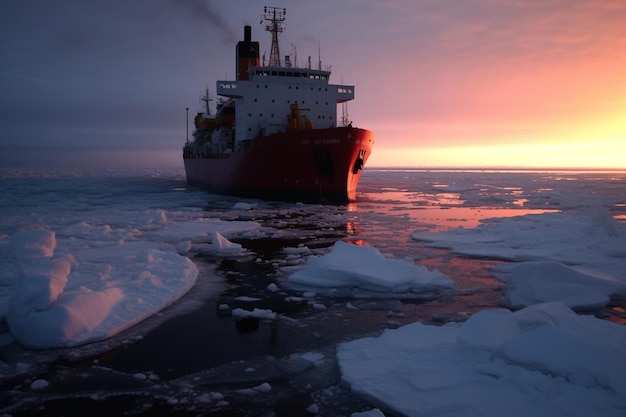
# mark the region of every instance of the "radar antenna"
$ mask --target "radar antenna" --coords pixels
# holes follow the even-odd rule
[[[272,36],[272,42],[269,62],[269,66],[273,66],[280,67],[281,65],[278,36],[283,30],[283,23],[285,20],[286,9],[284,8],[271,7],[265,6],[264,9],[264,20],[270,23],[265,28],[265,30],[271,32]]]

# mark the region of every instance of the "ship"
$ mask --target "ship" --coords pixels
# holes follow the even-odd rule
[[[248,25],[244,26],[243,39],[236,44],[235,80],[216,80],[217,101],[215,115],[210,110],[210,98],[208,88],[201,99],[205,105],[194,117],[194,128],[191,139],[187,136],[183,149],[183,158],[187,182],[215,193],[270,200],[340,204],[355,201],[360,176],[373,148],[375,137],[371,131],[353,126],[347,115],[347,102],[354,99],[354,85],[330,84],[331,67],[323,66],[320,59],[312,66],[310,56],[304,64],[297,63],[297,54],[281,57],[278,37],[283,30],[286,13],[284,8],[264,7],[262,23],[266,23],[265,30],[271,33],[272,39],[269,62],[261,62],[258,42],[252,40],[252,28]],[[340,120],[336,119],[339,104],[342,109]]]

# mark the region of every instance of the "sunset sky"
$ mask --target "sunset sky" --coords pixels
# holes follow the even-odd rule
[[[349,103],[349,116],[356,126],[373,130],[378,140],[368,166],[473,167],[571,167],[626,168],[626,1],[530,0],[333,0],[260,2],[256,0],[114,0],[97,2],[73,0],[26,0],[0,2],[0,166],[182,166],[182,146],[185,140],[185,106],[192,116],[200,105],[198,100],[205,87],[215,92],[215,79],[235,79],[234,47],[243,35],[243,25],[249,24],[268,58],[271,38],[260,23],[264,5],[287,8],[286,29],[281,38],[281,54],[292,54],[294,46],[301,64],[310,56],[315,63],[320,50],[323,63],[333,66],[331,82],[355,85],[355,100]]]

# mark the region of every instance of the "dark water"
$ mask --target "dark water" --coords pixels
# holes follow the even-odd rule
[[[46,363],[24,378],[3,378],[0,411],[16,416],[129,415],[213,415],[306,416],[309,405],[316,403],[321,415],[345,415],[373,408],[343,386],[335,356],[336,346],[343,341],[380,334],[384,330],[417,321],[434,324],[463,320],[476,311],[500,307],[501,284],[489,271],[499,260],[460,258],[445,250],[429,248],[409,237],[414,230],[436,231],[459,227],[475,227],[482,219],[558,210],[574,210],[590,196],[611,209],[616,219],[626,222],[626,175],[600,172],[527,172],[388,170],[369,170],[364,173],[357,202],[342,206],[324,206],[247,201],[253,208],[234,211],[233,206],[241,199],[210,196],[204,210],[208,216],[229,220],[255,220],[262,225],[263,235],[232,238],[250,252],[250,256],[231,258],[198,255],[193,259],[201,270],[197,286],[178,304],[108,342],[99,343],[94,354],[70,350],[52,353],[19,352],[26,362],[43,358]],[[363,293],[348,296],[328,291],[315,291],[314,295],[289,287],[286,281],[292,267],[304,260],[284,252],[282,248],[303,245],[321,255],[338,240],[373,246],[389,257],[406,258],[446,274],[456,282],[452,289],[417,296]],[[276,320],[250,319],[238,320],[229,313],[236,307],[269,309],[278,314]],[[30,383],[39,377],[50,381],[50,388],[38,394],[29,389]],[[268,284],[277,284],[281,291],[268,291]],[[315,304],[327,307],[321,311]]]

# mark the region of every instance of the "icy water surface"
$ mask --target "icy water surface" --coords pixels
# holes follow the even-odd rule
[[[441,231],[459,227],[472,228],[493,218],[576,210],[591,203],[609,208],[614,219],[626,222],[626,173],[558,171],[524,171],[369,169],[362,176],[357,202],[341,206],[267,202],[212,195],[186,186],[181,170],[146,171],[132,174],[116,173],[103,182],[101,177],[83,174],[4,173],[5,223],[16,229],[39,221],[57,228],[71,223],[71,217],[86,213],[93,220],[104,219],[111,224],[111,211],[119,210],[121,217],[116,220],[123,227],[126,213],[152,209],[164,210],[173,218],[185,219],[186,213],[201,211],[203,216],[228,221],[248,221],[260,223],[260,229],[229,235],[230,241],[243,245],[244,255],[228,256],[199,252],[192,257],[200,272],[196,286],[173,306],[108,340],[83,347],[46,351],[28,351],[9,341],[0,350],[3,366],[0,411],[14,416],[127,415],[240,415],[283,416],[313,415],[306,409],[314,403],[320,415],[345,415],[373,408],[342,385],[334,352],[338,343],[363,337],[379,335],[383,330],[418,321],[435,324],[462,320],[477,311],[499,307],[503,285],[489,270],[502,261],[459,257],[446,250],[433,248],[410,238],[413,231]],[[407,259],[447,274],[454,282],[454,288],[425,293],[383,294],[357,290],[307,289],[291,286],[286,278],[304,263],[309,254],[324,254],[338,240],[375,247],[388,258]],[[272,310],[276,319],[232,317],[235,308]],[[595,314],[616,321],[623,320],[623,306],[612,306]],[[39,379],[50,385],[41,391],[32,386]]]

